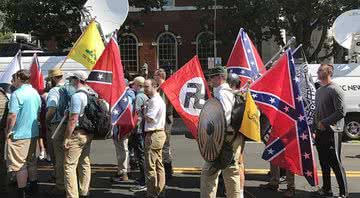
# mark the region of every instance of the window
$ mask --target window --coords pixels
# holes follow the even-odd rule
[[[121,56],[122,63],[126,70],[130,72],[131,73],[137,73],[138,71],[138,41],[137,37],[133,34],[126,34],[128,33],[121,35],[119,39],[119,44]]]
[[[164,2],[164,6],[174,6],[175,4],[175,0],[165,0]]]
[[[161,34],[160,34],[157,40],[157,48],[158,64],[159,68],[171,69],[172,71],[176,71],[177,69],[178,58],[177,53],[177,40],[174,34],[173,34],[169,32],[165,32]],[[171,68],[166,68],[166,67],[170,67]]]
[[[203,32],[199,33],[196,39],[196,51],[203,70],[206,71],[208,68],[208,58],[210,57],[214,57],[214,36],[212,32]]]

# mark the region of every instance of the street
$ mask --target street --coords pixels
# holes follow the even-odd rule
[[[175,173],[174,177],[169,183],[166,188],[166,196],[172,198],[179,198],[186,197],[188,198],[200,196],[200,172],[203,162],[198,150],[195,140],[189,139],[182,134],[172,135],[172,145],[174,160],[174,169]],[[136,178],[137,172],[131,172],[129,181],[121,183],[112,183],[110,177],[116,173],[116,160],[114,148],[112,140],[103,141],[97,140],[92,142],[91,157],[93,170],[91,188],[91,197],[111,198],[116,197],[144,197],[145,193],[133,193],[128,190],[134,185],[132,180]],[[281,192],[275,192],[259,189],[259,184],[266,183],[269,179],[267,175],[269,164],[260,158],[264,147],[263,144],[247,142],[245,148],[245,162],[246,172],[245,197],[249,198],[258,197],[282,197]],[[342,157],[347,174],[350,196],[351,198],[360,197],[360,189],[359,185],[360,179],[360,154],[359,150],[360,146],[359,142],[353,142],[349,143],[344,143]],[[39,197],[48,197],[45,191],[55,184],[48,182],[53,169],[48,164],[40,164],[39,169],[40,193]],[[316,188],[309,186],[303,177],[296,176],[296,197],[312,197],[311,192],[316,190]],[[332,179],[333,192],[337,195],[338,189],[334,175]],[[286,190],[286,184],[282,184],[280,188]],[[321,185],[321,177],[319,174],[319,180]],[[318,172],[320,168],[318,164]]]

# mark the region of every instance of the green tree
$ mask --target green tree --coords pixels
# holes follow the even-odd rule
[[[346,11],[359,8],[360,0],[218,0],[218,4],[230,10],[223,15],[227,20],[228,30],[233,31],[235,25],[235,30],[240,27],[244,27],[248,31],[255,41],[258,48],[261,48],[261,40],[267,40],[274,36],[276,41],[281,43],[282,38],[280,33],[280,29],[285,29],[288,35],[296,37],[296,44],[302,43],[306,56],[309,61],[320,61],[328,56],[335,55],[338,51],[338,47],[334,41],[331,45],[327,41],[329,30],[337,16]],[[210,6],[214,4],[214,0],[200,0],[198,6],[201,8]],[[311,38],[317,29],[320,33],[320,38],[318,43],[311,42]],[[328,49],[328,52],[325,56],[319,57],[319,54],[322,49]]]
[[[87,0],[10,0],[2,0],[0,4],[0,11],[2,10],[5,14],[5,24],[8,29],[17,32],[30,33],[35,36],[36,36],[43,42],[53,39],[57,42],[60,49],[72,46],[72,43],[80,36],[81,32],[79,25],[81,18],[80,10]],[[161,0],[130,0],[129,2],[131,6],[142,7],[146,11],[153,7],[160,7],[164,1]]]

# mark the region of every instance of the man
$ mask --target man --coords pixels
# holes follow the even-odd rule
[[[133,137],[134,145],[134,151],[136,159],[138,163],[140,173],[140,177],[136,180],[137,185],[133,188],[129,189],[134,192],[143,191],[147,190],[146,186],[145,175],[144,163],[145,159],[144,154],[144,126],[145,120],[144,116],[143,111],[145,104],[145,103],[149,98],[145,95],[144,90],[144,86],[145,78],[141,76],[137,76],[133,81],[133,88],[136,92],[135,105],[135,110],[138,115],[138,119],[136,127],[134,131]]]
[[[344,96],[343,92],[337,84],[333,82],[331,78],[334,71],[333,65],[327,64],[321,64],[317,72],[321,85],[321,87],[316,91],[315,102],[315,110],[313,126],[312,128],[315,130],[315,141],[319,156],[320,165],[322,170],[323,186],[317,193],[318,195],[325,196],[332,196],[330,168],[332,169],[335,174],[339,186],[340,192],[339,197],[349,197],[346,178],[344,167],[341,162],[341,148],[342,134],[344,126],[344,118],[345,114],[344,109]]]
[[[7,171],[6,160],[4,159],[5,147],[5,131],[8,112],[8,100],[9,100],[4,89],[0,87],[0,195],[5,196],[7,192]]]
[[[36,154],[36,149],[37,139],[39,135],[38,117],[40,112],[41,104],[41,100],[37,91],[29,84],[30,74],[29,70],[19,70],[15,75],[14,81],[13,85],[18,89],[12,93],[9,103],[9,111],[5,133],[7,140],[7,148],[8,170],[10,172],[15,172],[18,186],[17,193],[17,197],[21,198],[25,197],[25,190],[28,178],[30,182],[29,194],[36,194],[38,190],[37,177]]]
[[[167,181],[171,179],[172,177],[173,172],[172,163],[171,146],[170,142],[171,136],[171,131],[174,120],[173,119],[173,107],[162,90],[158,91],[165,102],[166,106],[166,121],[165,125],[166,139],[163,150],[163,161],[165,169],[166,179]],[[154,72],[154,78],[159,86],[163,83],[165,82],[166,77],[166,73],[164,69],[160,69]]]
[[[86,131],[78,127],[79,118],[84,115],[84,109],[88,103],[87,98],[87,93],[88,93],[85,82],[87,78],[87,74],[83,71],[76,71],[70,78],[70,84],[76,89],[76,93],[72,95],[69,110],[69,119],[65,133],[64,142],[64,179],[66,195],[67,198],[72,198],[85,197],[89,197],[89,191],[91,175],[90,156],[90,150],[91,142],[93,138],[93,134],[90,134]]]
[[[113,176],[111,181],[118,182],[128,181],[128,176],[127,171],[128,173],[129,157],[130,159],[129,152],[129,138],[130,134],[123,135],[121,132],[121,126],[117,125],[114,128],[114,135],[113,140],[115,148],[117,160],[118,168],[117,172],[114,178]],[[135,94],[134,90],[132,88],[128,88],[127,91],[129,101],[131,108],[132,112],[134,108]],[[128,81],[126,81],[126,84],[128,84]]]
[[[160,193],[163,193],[164,188],[165,184],[165,178],[164,167],[162,157],[162,150],[166,139],[165,128],[166,107],[165,103],[157,91],[158,87],[156,81],[153,79],[149,79],[144,81],[144,89],[145,93],[150,99],[146,103],[144,115],[145,119],[145,124],[144,128],[145,134],[145,155],[147,191],[147,197],[152,198],[159,197]]]
[[[214,89],[214,97],[218,99],[222,105],[225,115],[226,121],[228,128],[227,133],[225,137],[225,143],[231,144],[234,160],[222,171],[224,179],[225,186],[228,198],[238,198],[243,196],[240,189],[240,180],[239,159],[241,148],[241,142],[243,142],[243,139],[239,132],[232,131],[230,130],[231,114],[235,100],[234,95],[228,83],[226,83],[227,75],[227,71],[225,67],[217,66],[210,71],[210,78],[212,86]],[[218,177],[221,171],[221,170],[215,168],[212,163],[206,161],[202,169],[201,178],[201,198],[215,198],[217,189],[218,181]]]
[[[56,184],[55,188],[50,191],[49,194],[54,195],[61,195],[65,194],[64,187],[64,148],[63,146],[64,136],[66,128],[66,124],[63,124],[60,129],[57,136],[53,139],[51,138],[59,124],[62,118],[59,107],[60,97],[60,87],[64,85],[63,72],[58,68],[49,70],[47,79],[51,82],[51,88],[49,92],[47,97],[46,108],[46,124],[48,128],[46,137],[47,145],[47,153],[50,157],[53,163],[55,171],[56,180]]]

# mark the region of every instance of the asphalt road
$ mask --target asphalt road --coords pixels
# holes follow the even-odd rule
[[[194,140],[188,139],[183,135],[172,135],[172,146],[174,159],[173,161],[175,173],[174,177],[168,184],[166,194],[168,198],[195,198],[200,196],[200,172],[203,162],[198,150],[197,144]],[[136,178],[137,172],[131,172],[129,181],[121,183],[112,183],[110,177],[115,174],[116,168],[116,161],[115,152],[112,140],[104,141],[93,141],[91,151],[91,157],[93,169],[91,187],[91,197],[101,198],[128,197],[144,197],[143,193],[134,194],[128,190],[134,185],[132,180]],[[269,178],[266,174],[270,165],[265,161],[261,159],[261,155],[264,148],[262,144],[247,142],[245,148],[245,161],[246,172],[245,197],[249,198],[260,197],[282,197],[282,193],[258,189],[259,184],[267,183]],[[351,198],[360,197],[360,143],[355,142],[353,143],[344,143],[343,148],[342,159],[347,172],[350,195]],[[37,197],[50,197],[45,192],[55,184],[49,182],[52,172],[52,168],[47,164],[42,163],[39,167],[40,195]],[[312,197],[311,192],[317,189],[308,185],[304,178],[296,176],[296,197]],[[332,177],[332,184],[334,193],[338,194],[338,189],[335,177]],[[286,184],[281,184],[281,189],[286,190]],[[15,197],[11,194],[7,196],[0,195],[0,197]],[[321,184],[321,175],[319,179]]]

